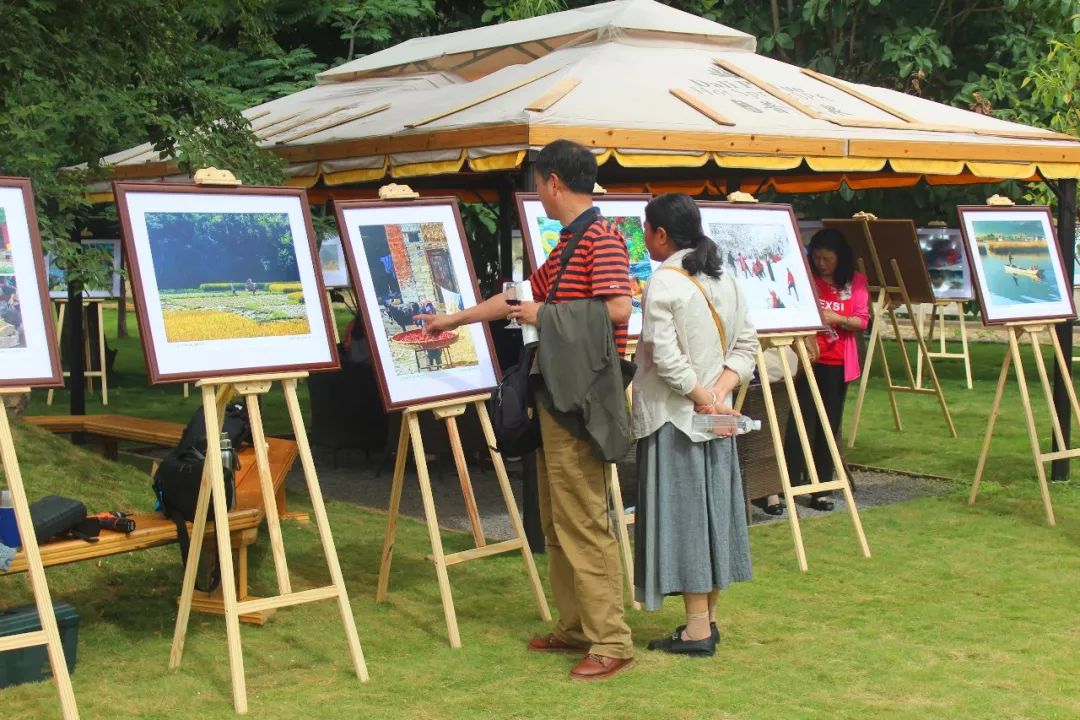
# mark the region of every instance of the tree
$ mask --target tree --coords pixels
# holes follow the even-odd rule
[[[18,29],[18,42],[5,43],[0,50],[0,173],[31,177],[35,187],[44,244],[66,270],[74,284],[101,283],[102,264],[82,254],[71,242],[79,225],[95,214],[84,195],[86,182],[104,176],[98,158],[149,139],[163,157],[176,159],[185,172],[210,163],[229,168],[246,182],[278,182],[283,179],[282,162],[258,148],[247,122],[224,93],[216,91],[192,73],[210,58],[198,20],[185,13],[188,3],[176,0],[147,3],[136,0],[85,0],[76,4],[57,0],[31,0],[0,5],[0,26]]]

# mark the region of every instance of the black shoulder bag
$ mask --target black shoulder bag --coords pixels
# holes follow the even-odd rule
[[[525,348],[518,363],[506,371],[502,381],[493,393],[489,401],[489,413],[498,451],[505,456],[520,456],[538,449],[542,445],[538,417],[535,412],[534,403],[529,381],[529,375],[536,352],[536,345]],[[545,302],[551,302],[554,298],[559,284],[574,253],[590,223],[579,230],[568,240],[560,257],[560,269],[545,298]]]

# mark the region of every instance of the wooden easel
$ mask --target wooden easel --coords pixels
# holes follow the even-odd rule
[[[929,323],[926,338],[928,344],[933,342],[935,329],[935,319],[938,323],[938,337],[939,347],[937,351],[928,351],[927,356],[931,358],[942,359],[963,359],[968,390],[973,389],[970,357],[963,304],[964,300],[938,300],[933,303],[923,303],[920,307],[919,321],[922,322],[925,317],[925,308],[930,307]],[[947,350],[946,321],[946,311],[952,307],[956,307],[956,317],[959,324],[961,348],[961,352],[951,352]],[[923,356],[920,352],[917,356],[916,373],[916,386],[921,388],[923,384]]]
[[[616,522],[615,529],[623,563],[624,575],[632,606],[636,610],[641,610],[641,604],[634,597],[634,560],[629,535],[628,526],[636,523],[636,514],[627,515],[622,497],[621,484],[619,479],[617,463],[610,463],[606,469],[606,482],[610,512],[615,515]],[[626,360],[632,360],[636,353],[638,340],[629,338],[625,355]],[[627,406],[632,408],[632,385],[628,385],[626,389]]]
[[[496,449],[496,441],[485,404],[490,396],[485,394],[444,401],[425,403],[407,408],[403,411],[376,596],[376,602],[385,602],[387,598],[395,537],[409,448],[412,447],[432,553],[428,558],[434,563],[451,647],[460,648],[461,642],[447,568],[453,565],[506,552],[521,551],[541,619],[550,622],[551,616],[501,455]],[[446,424],[476,548],[446,555],[444,551],[430,480],[419,420],[420,413],[429,411]],[[465,413],[471,404],[476,409],[515,536],[509,540],[489,545],[485,541],[457,426],[457,418]]]
[[[935,370],[897,260],[892,257],[889,262],[896,284],[888,285],[881,261],[870,233],[868,216],[860,214],[855,217],[862,220],[861,225],[870,258],[880,285],[870,287],[871,292],[877,290],[877,298],[872,307],[874,321],[865,359],[848,447],[854,448],[875,350],[879,351],[895,426],[898,431],[903,430],[896,398],[898,393],[927,394],[937,398],[951,436],[956,439],[957,434]],[[921,388],[916,382],[895,310],[901,306],[906,308],[917,346],[917,351],[925,363],[930,375],[932,388]],[[881,332],[882,322],[887,315],[904,364],[908,385],[894,384]],[[870,278],[864,263],[859,259],[860,270]]]
[[[757,366],[766,408],[767,420],[774,447],[799,569],[805,572],[808,568],[795,497],[839,489],[842,493],[864,556],[871,556],[843,461],[841,457],[814,377],[812,364],[801,338],[808,337],[813,339],[814,333],[759,334],[760,345],[757,351]],[[780,426],[766,364],[765,350],[778,347],[784,382],[790,401],[791,415],[795,422],[810,482],[806,485],[792,486],[788,475],[784,442],[785,429]],[[837,479],[823,481],[818,477],[811,446],[797,396],[792,371],[783,348],[793,348],[806,375],[821,427],[825,435],[834,466]],[[749,385],[745,383],[739,393],[735,407],[740,409]]]
[[[91,351],[88,332],[84,323],[83,342],[86,369],[84,373],[88,389],[93,393],[93,378],[100,378],[101,384],[103,405],[108,406],[108,392],[106,370],[106,361],[103,306],[105,301],[101,298],[90,298],[84,297],[82,300],[84,312],[87,316],[92,312],[92,308],[96,308],[96,312],[98,331],[98,351],[99,371],[90,370]],[[68,300],[61,298],[51,301],[58,306],[57,333],[57,342],[58,348],[62,348],[64,334],[63,330]],[[47,405],[51,406],[54,398],[54,389],[49,389],[47,397]],[[63,377],[70,377],[70,372],[64,370]]]
[[[29,647],[46,646],[52,674],[56,681],[63,717],[67,720],[77,720],[79,715],[66,660],[61,641],[39,549],[34,532],[6,408],[2,401],[5,394],[22,394],[30,392],[30,388],[0,388],[0,457],[10,492],[21,539],[26,556],[30,583],[42,629],[11,636],[0,637],[0,653]]]
[[[999,412],[1010,364],[1014,364],[1030,445],[1038,479],[1048,525],[1055,526],[1055,519],[1047,481],[1044,463],[1062,459],[1080,457],[1080,448],[1068,448],[1063,438],[1063,433],[1041,349],[1038,333],[1045,332],[1049,335],[1059,369],[1069,368],[1053,326],[1062,321],[1052,321],[1007,323],[1006,327],[1008,334],[1010,352],[1004,358],[991,410],[983,446],[978,463],[968,504],[975,503],[986,462],[993,432]],[[1041,451],[1039,434],[1035,422],[1027,386],[1020,348],[1023,335],[1029,339],[1051,418],[1054,438],[1059,450],[1045,453]],[[1080,417],[1080,405],[1071,378],[1064,382],[1074,418]]]
[[[178,668],[181,663],[210,501],[214,504],[214,527],[221,580],[235,711],[247,713],[247,696],[239,631],[240,615],[318,601],[336,599],[355,671],[360,681],[367,681],[368,675],[330,528],[296,392],[297,381],[308,376],[305,372],[222,377],[195,383],[201,389],[207,436],[206,468],[201,483],[170,658],[170,668]],[[243,396],[248,409],[278,586],[279,596],[237,601],[219,435],[225,406],[234,391]],[[298,448],[321,542],[331,577],[331,585],[300,591],[292,590],[269,467],[259,397],[268,392],[275,381],[281,383]]]

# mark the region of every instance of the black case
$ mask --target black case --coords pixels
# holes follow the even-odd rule
[[[31,504],[30,513],[36,538],[40,542],[48,540],[58,535],[66,533],[74,528],[88,516],[85,505],[77,500],[60,496],[49,495]]]

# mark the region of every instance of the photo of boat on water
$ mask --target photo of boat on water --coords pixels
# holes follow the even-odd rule
[[[1064,274],[1062,258],[1050,218],[1049,210],[1045,208],[960,208],[961,224],[966,245],[974,268],[986,323],[1038,318],[1071,317],[1074,313],[1069,286]]]

